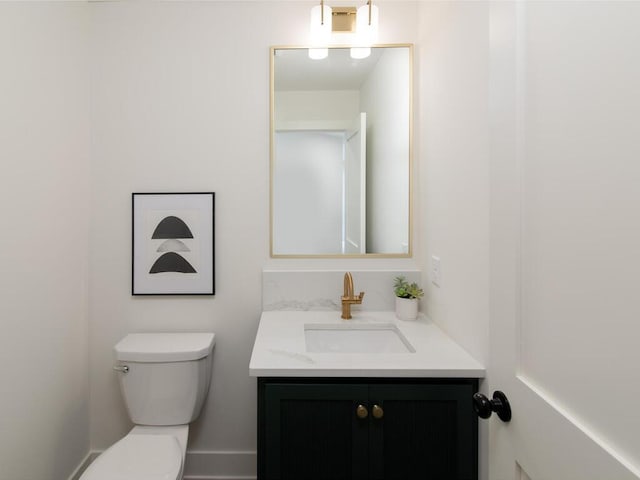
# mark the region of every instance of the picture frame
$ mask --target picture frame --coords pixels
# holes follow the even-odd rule
[[[214,256],[215,208],[215,192],[148,193],[132,193],[132,278],[131,295],[215,295],[215,260]]]

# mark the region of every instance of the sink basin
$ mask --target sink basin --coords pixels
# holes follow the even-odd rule
[[[305,333],[306,351],[310,353],[353,353],[376,354],[403,353],[415,353],[415,350],[394,324],[304,324]]]

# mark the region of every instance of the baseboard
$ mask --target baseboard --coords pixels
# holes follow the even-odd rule
[[[257,480],[257,455],[255,451],[187,451],[185,469],[184,480]],[[91,451],[67,480],[78,480],[84,471],[102,451]]]
[[[255,480],[257,477],[257,455],[255,451],[187,451],[184,480]]]
[[[90,451],[75,470],[68,478],[68,480],[78,480],[84,471],[89,465],[97,456],[99,452]]]

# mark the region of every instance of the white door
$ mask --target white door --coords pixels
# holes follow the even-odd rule
[[[344,209],[345,215],[344,229],[345,233],[344,248],[345,253],[366,253],[366,113],[362,112],[354,120],[352,128],[346,135],[345,158],[345,205]]]
[[[491,265],[491,355],[486,393],[501,389],[509,398],[514,418],[505,424],[494,415],[489,419],[488,480],[619,480],[640,479],[640,157],[640,2],[530,2],[493,2],[491,6]]]

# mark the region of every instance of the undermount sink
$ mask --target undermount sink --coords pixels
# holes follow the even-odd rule
[[[389,324],[304,324],[305,333],[306,351],[310,353],[353,353],[376,354],[403,353],[415,353],[415,350],[395,325]]]

